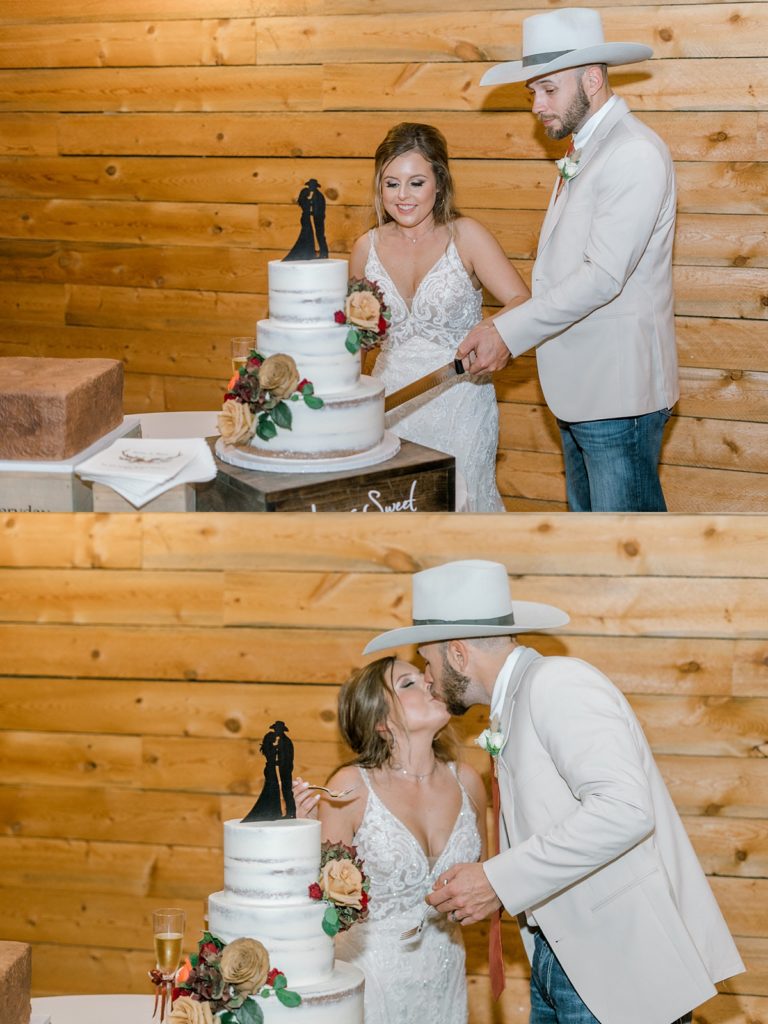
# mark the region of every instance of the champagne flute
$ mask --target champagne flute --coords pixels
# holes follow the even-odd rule
[[[237,374],[241,366],[244,366],[247,361],[249,354],[255,347],[255,338],[251,337],[236,337],[231,339],[231,357],[233,374]]]
[[[185,921],[185,912],[177,908],[162,908],[152,912],[153,930],[157,970],[161,973],[164,982],[160,1010],[160,1021],[163,1022],[166,1006],[169,1002],[174,978],[181,961]]]

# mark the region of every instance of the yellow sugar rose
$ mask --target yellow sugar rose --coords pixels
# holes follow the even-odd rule
[[[238,938],[225,946],[221,959],[221,970],[224,980],[235,987],[240,993],[250,995],[258,991],[266,981],[270,967],[268,952],[262,943],[250,938]]]
[[[266,358],[259,370],[259,382],[262,389],[270,392],[272,396],[280,400],[287,398],[294,392],[301,379],[295,362],[292,357],[284,354],[276,354]]]
[[[327,861],[321,872],[320,885],[325,896],[337,904],[353,907],[357,909],[362,909],[361,901],[363,878],[360,871],[351,860],[345,859]]]
[[[235,445],[249,440],[254,432],[255,418],[248,405],[234,400],[229,400],[224,403],[222,410],[218,416],[218,426],[222,439],[226,444]]]
[[[381,312],[381,306],[379,300],[369,291],[354,291],[347,298],[345,311],[348,322],[364,330],[377,331]]]
[[[213,1024],[213,1017],[210,1003],[197,1001],[185,996],[181,996],[174,1001],[171,1013],[168,1019],[169,1024]]]

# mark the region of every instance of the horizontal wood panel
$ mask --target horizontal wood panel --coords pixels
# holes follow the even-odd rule
[[[54,18],[48,22],[16,25],[12,33],[0,37],[0,68],[52,67],[89,67],[252,64],[256,56],[256,20],[241,18],[180,20],[166,21],[155,17],[149,22],[125,21],[66,23]]]
[[[3,675],[36,675],[44,677],[245,681],[337,685],[364,661],[360,652],[374,631],[263,630],[210,628],[204,631],[172,629],[85,627],[1,625],[0,638],[7,649],[0,660]],[[592,662],[628,692],[659,692],[765,694],[768,642],[697,639],[536,636],[535,648],[543,653],[576,656]],[[285,648],[295,652],[289,661],[281,654]]]
[[[529,11],[463,11],[453,16],[445,12],[390,14],[386,21],[376,14],[355,16],[351,23],[347,14],[307,18],[277,18],[261,21],[257,45],[258,64],[289,64],[346,62],[502,61],[519,59],[521,23]],[[699,4],[692,7],[606,8],[602,14],[606,39],[629,39],[653,47],[655,57],[751,57],[768,55],[768,44],[759,31],[767,14],[765,3],[739,4]]]
[[[163,0],[162,7],[158,7],[157,0],[89,0],[85,6],[72,0],[65,0],[56,7],[55,20],[65,23],[91,22],[95,19],[114,21],[133,21],[149,19],[166,19],[171,20],[193,16],[203,17],[232,18],[254,16],[320,14],[326,6],[327,0]],[[0,23],[29,22],[49,22],[52,17],[51,5],[47,0],[4,0]]]
[[[0,320],[0,355],[29,355],[80,358],[121,358],[129,374],[176,376],[182,363],[185,377],[208,378],[209,404],[203,408],[213,408],[221,398],[213,380],[223,385],[230,371],[229,332],[222,333],[215,323],[199,325],[197,330],[169,331],[60,325],[54,330],[43,324],[24,322],[21,329],[18,321]],[[720,368],[733,373],[735,367],[758,370],[765,367],[768,342],[768,321],[724,320],[678,317],[676,322],[679,358],[683,367]],[[690,440],[727,466],[730,460],[747,460],[743,468],[752,468],[751,459],[762,460],[761,429],[750,420],[716,424],[699,417],[688,423],[689,417],[675,415],[668,429],[664,457],[673,461],[685,461],[668,455],[671,438],[692,436]],[[520,428],[521,408],[539,408],[547,423],[555,422],[543,406],[543,396],[538,388],[528,394],[534,404],[526,404],[515,390],[521,383],[533,379],[536,372],[530,357],[523,357],[510,369],[495,375],[501,404],[502,447],[524,447],[506,434],[505,415],[514,418]],[[255,326],[243,320],[243,330],[247,333]],[[699,425],[701,437],[696,438],[694,422]],[[724,450],[718,441],[718,430],[722,433]]]
[[[272,247],[267,230],[294,235],[299,211],[290,204],[309,174],[318,178],[330,203],[326,227],[339,238],[332,247],[345,248],[371,224],[372,164],[370,159],[285,158],[201,156],[195,156],[71,157],[0,157],[0,195],[8,200],[2,222],[10,237],[42,237],[38,224],[40,217],[57,225],[57,237],[85,240],[94,237],[94,229],[103,226],[102,239],[134,240],[138,234],[143,242],[192,240],[192,232],[199,234],[196,244],[248,243],[261,249]],[[555,173],[551,160],[453,159],[458,201],[466,214],[489,208],[503,217],[498,227],[510,233],[521,210],[546,211]],[[683,226],[685,213],[737,215],[768,213],[764,163],[695,162],[678,164],[678,206]],[[260,213],[226,206],[230,204],[271,204],[276,208]],[[540,221],[528,218],[526,231],[537,230]],[[101,205],[119,200],[129,205]],[[552,159],[563,151],[560,143]],[[689,250],[692,243],[682,236]]]
[[[7,752],[9,771],[30,757],[35,760],[33,733],[42,733],[41,751],[49,734],[68,733],[56,748],[72,767],[83,766],[84,778],[97,767],[98,753],[90,735],[77,742],[74,735],[101,733],[144,737],[142,745],[116,743],[104,753],[119,763],[134,762],[139,777],[141,761],[156,747],[146,743],[147,737],[175,735],[180,728],[188,743],[193,739],[240,741],[240,737],[260,739],[270,719],[276,719],[291,705],[290,727],[294,742],[339,742],[336,709],[337,687],[305,687],[295,708],[297,692],[289,686],[259,685],[256,701],[252,684],[178,684],[169,689],[167,683],[144,681],[25,679],[22,686],[14,680],[0,677],[0,699],[4,732],[0,734],[0,746]],[[630,701],[656,752],[765,757],[768,714],[766,698],[735,698],[722,695],[688,696],[629,693]],[[484,727],[485,711],[475,708],[454,724],[454,730],[472,755],[474,738]],[[243,757],[252,758],[253,752],[247,745]],[[75,719],[69,712],[77,707]],[[97,692],[96,706],[91,698]]]
[[[140,285],[142,277],[130,262],[130,250],[119,249],[118,242],[140,247],[139,253],[152,267],[145,276],[162,271],[152,264],[160,263],[167,285],[171,261],[179,260],[178,287],[184,287],[194,274],[199,281],[207,264],[225,263],[232,277],[239,261],[251,281],[263,291],[267,285],[262,271],[266,260],[242,248],[276,249],[297,219],[295,207],[249,206],[245,204],[153,204],[106,201],[50,201],[29,199],[0,201],[0,232],[5,239],[19,239],[17,246],[4,242],[2,255],[8,265],[3,274],[24,280],[25,272],[55,280],[55,265],[45,272],[46,263],[55,261],[64,280],[78,280],[78,271],[93,283],[98,265],[88,270],[87,257],[103,262],[103,280],[118,279],[118,265],[123,274],[131,272],[130,281]],[[768,217],[720,215],[682,214],[678,218],[674,257],[677,264],[716,266],[762,267],[768,266]],[[466,213],[491,229],[509,258],[534,259],[544,215],[542,211],[498,210],[466,209]],[[336,250],[351,250],[352,243],[372,223],[368,208],[339,210],[343,218],[328,242]],[[199,250],[200,267],[190,262],[194,254],[160,250],[154,259],[154,246],[185,246]],[[496,188],[503,188],[504,179],[491,167],[486,172]],[[35,246],[32,240],[71,242],[73,246]],[[215,279],[202,279],[202,287],[216,288]],[[283,180],[284,197],[289,194],[289,183]],[[500,206],[503,197],[499,194],[491,200]],[[109,247],[97,244],[105,238],[111,239]],[[240,284],[235,277],[230,289]]]
[[[508,85],[491,90],[478,85],[487,65],[469,63],[363,64],[326,64],[323,69],[322,80],[323,110],[395,109],[423,111],[427,110],[528,109],[529,103],[524,84]],[[716,61],[692,58],[685,61],[658,59],[638,70],[617,69],[612,76],[613,88],[636,110],[764,110],[768,104],[768,60],[761,58],[750,59],[750,73],[746,81],[740,59],[722,58]],[[0,75],[0,107],[2,103],[3,81]]]
[[[198,67],[180,74],[179,69],[165,67],[134,69],[114,68],[0,70],[0,111],[28,112],[39,111],[75,111],[166,110],[194,111],[211,110],[321,110],[322,70],[319,66],[298,68],[217,67]]]
[[[673,416],[666,431],[661,457],[662,464],[697,466],[767,473],[768,469],[768,425],[732,420],[708,420],[689,417]],[[504,402],[499,405],[499,448],[555,453],[560,452],[560,436],[555,419],[545,405]]]
[[[121,112],[119,117],[106,114],[21,114],[0,112],[0,153],[14,154],[22,136],[26,142],[22,153],[27,156],[100,154],[150,156],[266,157],[366,159],[370,167],[375,148],[392,125],[412,118],[413,111],[371,111],[335,111],[331,126],[324,112],[245,113],[223,112],[217,116],[184,112]],[[738,161],[742,171],[750,170],[743,163],[764,159],[764,140],[768,125],[766,113],[753,111],[638,111],[637,116],[664,139],[676,161]],[[462,112],[431,110],[427,119],[445,134],[452,160],[465,159],[556,159],[561,153],[562,143],[543,136],[530,112],[497,112],[481,110],[482,132],[478,132],[477,122]],[[680,165],[678,175],[689,176],[689,166]],[[525,169],[514,167],[514,178]]]
[[[759,474],[704,468],[695,468],[661,464],[660,478],[669,512],[686,513],[708,505],[734,513],[753,512],[764,509],[767,483],[765,474]],[[500,491],[504,495],[549,501],[563,501],[565,494],[564,468],[562,455],[510,450],[501,450],[497,460],[497,478]]]
[[[504,562],[511,574],[548,572],[546,558],[566,574],[595,572],[600,575],[747,576],[765,576],[765,517],[605,515],[564,519],[544,516],[494,517],[491,532],[478,535],[473,520],[425,514],[410,520],[406,537],[396,519],[378,519],[375,532],[355,530],[359,518],[350,514],[325,518],[308,514],[260,519],[258,543],[243,544],[252,520],[250,514],[147,515],[114,516],[53,514],[0,515],[0,566],[43,567],[253,570],[341,569],[358,572],[414,572],[441,563],[446,545],[458,558],[471,556]]]
[[[107,645],[126,628],[144,624],[160,632],[162,626],[251,627],[283,627],[384,630],[411,623],[411,575],[377,573],[277,571],[239,572],[105,571],[97,573],[0,570],[0,619],[6,623],[75,624],[84,627],[102,626]],[[768,606],[768,579],[719,579],[716,589],[707,578],[602,578],[598,588],[593,576],[540,576],[517,575],[515,585],[531,600],[571,608],[571,622],[560,630],[560,634],[731,637],[759,637],[765,633],[765,610]]]
[[[199,67],[180,74],[174,68],[100,68],[41,70],[0,70],[0,110],[17,112],[48,111],[140,111],[353,110],[368,109],[412,110],[529,109],[523,85],[507,86],[489,91],[478,84],[487,65],[472,62],[407,64],[400,62],[383,64],[372,63],[249,67]],[[644,110],[764,110],[768,93],[768,59],[761,57],[752,58],[747,82],[739,58],[722,57],[715,62],[705,59],[657,59],[638,72],[619,70],[613,75],[614,86],[633,108]]]

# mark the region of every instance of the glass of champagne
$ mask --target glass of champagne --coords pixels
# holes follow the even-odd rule
[[[244,366],[248,358],[250,351],[255,348],[255,338],[251,337],[236,337],[231,339],[231,357],[233,374],[237,374],[241,366]]]
[[[185,912],[177,908],[161,908],[153,912],[153,930],[157,970],[162,977],[156,992],[154,1017],[159,1005],[160,1013],[159,1017],[161,1024],[164,1020],[166,1009],[170,1011],[174,978],[181,961],[185,919]]]
[[[153,912],[153,927],[155,951],[158,970],[162,973],[164,980],[169,981],[173,979],[181,961],[185,919],[185,914],[183,910],[175,908],[163,908]]]

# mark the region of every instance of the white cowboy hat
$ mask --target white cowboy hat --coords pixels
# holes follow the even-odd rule
[[[491,68],[481,77],[480,85],[486,86],[525,81],[564,69],[592,64],[621,65],[645,60],[652,56],[652,49],[640,43],[605,43],[599,11],[586,8],[565,8],[524,18],[522,25],[522,60],[502,63]]]
[[[417,573],[412,577],[413,605],[413,625],[388,631],[374,638],[364,649],[365,654],[406,644],[419,644],[443,640],[506,635],[552,628],[565,625],[570,617],[563,611],[553,606],[535,602],[511,601],[507,569],[502,563],[480,560],[464,560],[451,562]]]

